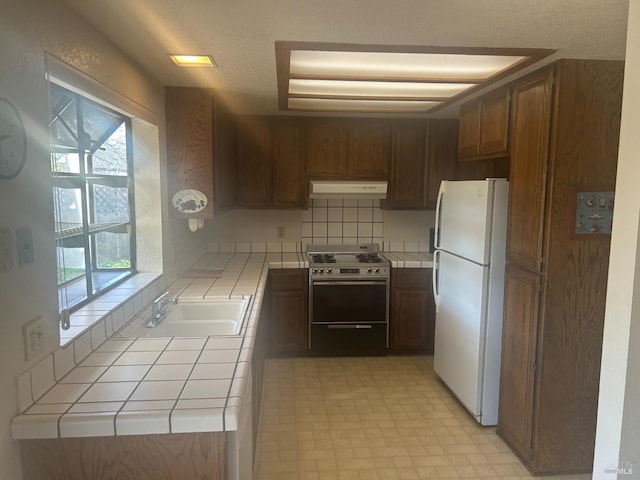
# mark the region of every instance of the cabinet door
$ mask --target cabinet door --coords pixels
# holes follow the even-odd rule
[[[240,119],[238,124],[237,167],[237,202],[239,206],[249,208],[269,208],[271,204],[272,168],[270,138],[270,128],[266,121],[255,118],[244,117]]]
[[[207,219],[213,217],[213,207],[212,134],[211,92],[207,89],[175,87],[166,87],[165,95],[168,184],[169,201],[176,192],[185,189],[196,189],[201,191],[208,197],[208,206],[197,215]],[[179,218],[187,215],[179,213],[171,206],[170,210]]]
[[[504,319],[503,323],[498,432],[521,457],[529,459],[532,436],[532,431],[534,400],[535,367],[540,288],[540,276],[508,264],[506,271],[505,280]]]
[[[308,194],[308,185],[306,175],[306,158],[303,139],[304,127],[301,122],[276,120],[272,127],[273,192],[273,208],[306,208]]]
[[[552,83],[553,79],[551,69],[526,79],[514,87],[512,93],[512,113],[511,160],[507,246],[507,259],[531,270],[540,271],[542,266],[542,249],[545,188],[549,143]]]
[[[508,155],[508,131],[509,109],[509,89],[503,90],[483,97],[481,102],[479,155]]]
[[[308,279],[306,270],[290,269],[269,272],[268,303],[269,307],[269,351],[274,356],[298,355],[307,353],[308,335]]]
[[[456,142],[458,135],[458,121],[454,120],[433,120],[428,123],[426,153],[426,186],[424,203],[427,209],[435,209],[440,184],[442,180],[452,180],[456,178]]]
[[[236,148],[236,130],[231,115],[224,110],[219,104],[215,104],[214,113],[214,153],[213,157],[215,209],[216,213],[222,213],[234,207],[236,202],[236,159],[237,155]]]
[[[390,348],[394,351],[400,353],[433,353],[435,307],[431,285],[431,269],[394,269],[392,273],[391,285],[390,326]]]
[[[425,149],[426,121],[395,121],[392,130],[392,146],[390,179],[387,200],[389,207],[397,209],[417,209],[424,208],[425,170]]]
[[[311,177],[343,177],[348,174],[347,153],[348,123],[337,120],[320,120],[314,119],[308,123],[308,142],[307,146],[308,160],[308,175]]]
[[[458,149],[458,155],[460,159],[465,159],[474,157],[479,154],[480,130],[480,101],[472,101],[461,106],[459,118],[460,124],[459,128]]]
[[[365,120],[353,121],[351,132],[350,165],[349,177],[354,178],[378,178],[384,180],[388,178],[390,158],[390,148],[391,130],[390,125],[387,121]]]

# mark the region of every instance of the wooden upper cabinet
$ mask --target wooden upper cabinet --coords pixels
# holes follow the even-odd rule
[[[273,193],[272,203],[275,208],[306,208],[308,193],[308,185],[306,174],[306,154],[304,138],[305,129],[303,123],[292,119],[282,120],[276,119],[272,126]]]
[[[255,117],[241,117],[238,123],[237,166],[237,200],[238,206],[249,208],[267,208],[271,207],[272,183],[271,140],[269,123],[263,119]]]
[[[424,208],[425,177],[425,145],[427,125],[427,121],[398,120],[393,122],[392,131],[391,164],[387,200],[387,204],[390,208],[403,209],[419,209]]]
[[[348,172],[348,134],[349,126],[347,122],[336,120],[328,120],[314,119],[309,122],[307,134],[308,140],[307,147],[308,175],[311,177],[330,177],[337,178],[346,176]]]
[[[505,276],[505,299],[502,341],[501,379],[500,384],[498,433],[503,436],[522,458],[529,459],[530,455],[533,410],[534,404],[536,343],[539,313],[541,276],[508,264]]]
[[[508,155],[509,107],[510,94],[508,88],[503,90],[489,94],[481,99],[480,128],[479,155],[484,156],[503,156]]]
[[[506,88],[472,101],[462,106],[460,113],[460,131],[458,149],[459,159],[464,160],[478,160],[509,155],[508,143],[509,133],[509,116],[510,94]]]
[[[429,209],[435,209],[440,184],[442,180],[454,180],[456,177],[456,140],[458,136],[458,120],[433,120],[429,121],[427,129],[425,182],[426,184],[424,202],[425,207]]]
[[[473,158],[479,156],[480,134],[480,102],[476,100],[462,105],[460,110],[459,123],[458,156],[463,159]]]
[[[168,193],[169,202],[177,192],[186,189],[195,189],[201,191],[207,196],[208,202],[206,208],[196,214],[184,214],[177,211],[171,203],[170,209],[177,218],[185,218],[189,216],[208,219],[213,217],[214,207],[212,160],[213,153],[212,146],[212,100],[211,91],[206,89],[175,87],[166,87],[165,93],[166,130],[167,140]]]
[[[546,176],[548,159],[553,78],[553,70],[545,70],[518,83],[512,88],[512,130],[509,210],[507,241],[507,260],[529,270],[540,271],[542,266],[543,221],[544,217]]]
[[[350,133],[351,140],[349,162],[349,177],[356,178],[387,179],[389,171],[389,165],[391,141],[391,128],[389,123],[385,121],[371,120],[357,120],[352,123],[352,127]]]
[[[215,103],[213,125],[214,123],[214,150],[213,161],[215,209],[215,213],[222,213],[234,207],[236,203],[236,158],[237,154],[236,149],[237,142],[235,125],[231,115],[227,112],[217,103]]]

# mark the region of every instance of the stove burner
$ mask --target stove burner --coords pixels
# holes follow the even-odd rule
[[[336,259],[334,255],[332,254],[312,254],[312,259],[314,263],[336,263]]]
[[[356,259],[357,259],[359,263],[378,263],[382,262],[382,260],[378,255],[377,253],[363,253],[359,254],[356,254]]]

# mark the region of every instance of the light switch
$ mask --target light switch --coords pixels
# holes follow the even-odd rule
[[[18,257],[18,261],[19,265],[24,265],[30,263],[32,263],[34,259],[32,231],[31,227],[27,226],[25,227],[21,227],[16,230],[17,243]]]
[[[13,250],[12,233],[11,229],[4,227],[0,227],[0,272],[10,270],[13,266]]]

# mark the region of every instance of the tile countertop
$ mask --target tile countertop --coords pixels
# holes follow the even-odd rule
[[[391,263],[392,268],[433,268],[433,254],[424,252],[383,252],[383,254]]]
[[[31,439],[228,431],[238,430],[238,414],[249,375],[256,329],[269,268],[309,268],[303,253],[208,253],[191,268],[201,270],[224,270],[220,278],[179,278],[169,288],[171,295],[191,300],[244,295],[253,295],[240,335],[192,338],[126,338],[125,328],[107,340],[35,401],[26,411],[12,419],[11,430],[13,439]],[[148,315],[147,307],[140,315]]]

